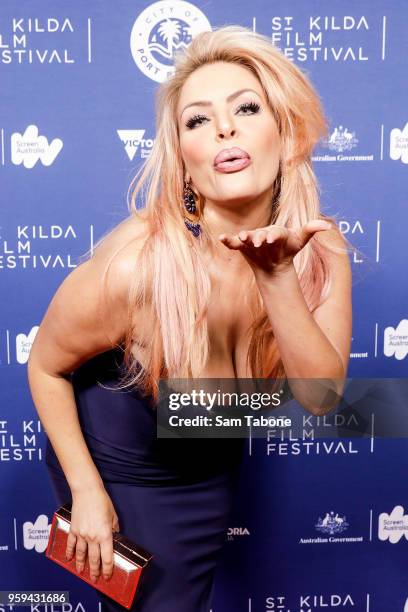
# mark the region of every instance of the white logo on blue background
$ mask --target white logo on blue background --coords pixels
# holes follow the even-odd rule
[[[333,510],[332,512],[327,513],[323,519],[320,516],[318,522],[315,526],[317,531],[327,534],[331,535],[343,532],[349,527],[345,516],[341,517],[338,516],[338,513],[334,514]]]
[[[401,505],[396,505],[391,512],[392,513],[383,512],[379,514],[378,529],[378,538],[382,541],[388,541],[392,544],[395,544],[405,537],[408,541],[408,514],[405,514],[404,507]]]
[[[322,141],[322,146],[326,147],[330,149],[338,152],[342,152],[353,148],[357,146],[358,142],[354,132],[349,131],[347,127],[343,127],[342,125],[336,126],[331,134],[327,138]]]
[[[408,164],[408,121],[402,131],[400,128],[393,128],[390,133],[390,158],[393,160],[397,160],[401,159],[402,163]]]
[[[137,17],[131,32],[130,45],[133,58],[139,69],[148,77],[157,82],[163,82],[174,72],[173,59],[174,53],[186,48],[195,36],[202,31],[211,31],[211,26],[206,16],[194,5],[183,0],[161,0],[150,5]]]
[[[47,547],[51,528],[51,524],[49,524],[47,515],[42,514],[39,515],[34,523],[29,521],[24,522],[23,527],[23,540],[24,548],[28,550],[34,549],[36,552],[41,553],[45,551]]]
[[[23,134],[16,132],[11,135],[11,160],[14,165],[23,165],[25,168],[32,169],[36,164],[40,160],[44,166],[48,167],[52,164],[63,147],[63,141],[59,138],[53,138],[49,144],[47,137],[39,134],[38,128],[35,124],[31,124],[25,130]]]
[[[384,331],[384,354],[386,357],[390,357],[394,356],[396,360],[402,360],[406,358],[408,354],[408,319],[402,319],[395,328],[391,326],[386,327]]]
[[[141,145],[141,152],[140,154],[141,158],[145,158],[149,157],[154,143],[154,139],[145,139],[144,137],[146,129],[118,129],[117,132],[118,136],[125,146],[125,150],[131,162]]]
[[[230,541],[235,539],[235,537],[240,536],[249,536],[250,532],[248,528],[246,527],[229,527],[227,533],[227,539]]]
[[[39,326],[33,326],[28,334],[22,332],[16,335],[16,355],[17,363],[22,364],[26,364],[28,360],[32,345],[39,328]]]

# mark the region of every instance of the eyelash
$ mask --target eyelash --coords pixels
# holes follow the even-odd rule
[[[185,125],[190,129],[194,128],[197,122],[203,119],[207,119],[208,118],[204,115],[197,114],[192,117],[187,121]],[[248,109],[256,113],[260,110],[260,105],[254,102],[250,102],[248,103],[244,103],[239,106],[237,110]]]

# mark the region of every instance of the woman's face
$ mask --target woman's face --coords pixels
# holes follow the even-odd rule
[[[204,197],[206,204],[212,202],[226,206],[235,207],[266,195],[272,197],[273,185],[278,172],[281,146],[277,123],[268,105],[259,81],[250,70],[242,66],[226,62],[218,62],[201,66],[188,77],[182,88],[177,110],[180,144],[186,171],[185,178],[192,183],[193,189]],[[249,155],[249,161],[231,162],[214,166],[214,159],[220,151],[237,147]]]

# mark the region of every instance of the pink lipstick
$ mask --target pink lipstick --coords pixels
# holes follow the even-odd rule
[[[214,169],[220,172],[224,173],[237,172],[247,167],[251,162],[249,154],[245,151],[237,147],[233,147],[233,148],[221,150],[216,156],[214,160]]]

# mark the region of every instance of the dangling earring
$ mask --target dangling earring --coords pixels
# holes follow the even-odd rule
[[[186,211],[191,215],[197,214],[197,208],[194,193],[189,184],[185,182],[184,183],[183,200]],[[199,236],[201,232],[201,228],[200,223],[189,219],[185,215],[184,221],[187,228],[195,237]]]

